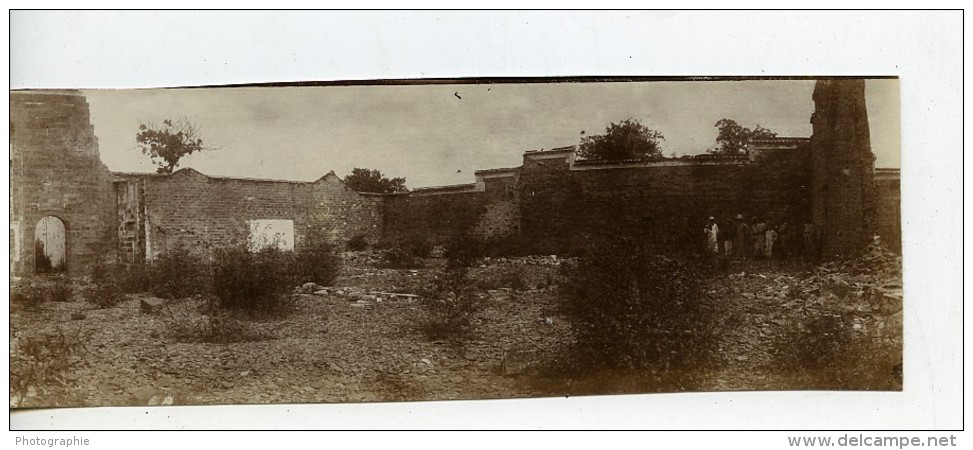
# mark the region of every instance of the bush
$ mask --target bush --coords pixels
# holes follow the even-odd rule
[[[287,305],[288,295],[295,284],[294,266],[295,260],[293,253],[281,251],[275,247],[267,247],[252,253],[246,245],[236,245],[215,250],[212,273],[212,293],[218,300],[217,304],[220,308],[251,313],[282,312]]]
[[[339,274],[341,261],[330,244],[323,238],[315,236],[306,237],[306,243],[295,253],[286,253],[278,256],[290,259],[285,276],[289,277],[291,285],[300,285],[306,282],[313,282],[325,286],[330,286]]]
[[[448,242],[445,247],[444,255],[447,259],[447,263],[449,267],[458,268],[465,268],[472,267],[481,256],[485,253],[484,249],[484,245],[467,235],[455,237]]]
[[[23,284],[12,285],[10,290],[11,304],[26,310],[37,310],[43,302],[69,302],[74,300],[74,287],[71,278],[65,275],[48,275],[41,277],[33,277]]]
[[[80,327],[75,331],[67,331],[57,327],[56,332],[34,335],[15,336],[11,341],[10,374],[11,405],[18,406],[32,391],[54,383],[65,384],[64,373],[80,361],[85,350],[84,343],[88,340],[86,332]]]
[[[150,292],[157,297],[172,299],[184,298],[199,294],[206,293],[209,285],[207,264],[202,257],[193,253],[187,248],[183,246],[177,246],[162,254],[152,261],[149,269],[150,273]]]
[[[466,268],[451,266],[436,275],[430,284],[420,291],[421,303],[427,314],[422,330],[432,339],[445,338],[455,339],[467,336],[472,331],[472,319],[482,306],[482,300],[471,290]]]
[[[68,276],[61,275],[54,278],[51,283],[47,288],[47,295],[49,300],[55,302],[71,302],[74,298],[74,289],[72,281]]]
[[[412,236],[401,243],[401,247],[412,256],[419,258],[426,258],[430,257],[434,246],[426,239],[420,236]]]
[[[117,279],[120,289],[125,293],[133,294],[147,292],[151,291],[152,281],[152,274],[151,267],[146,263],[138,264],[128,263],[130,264],[121,264],[115,265],[118,274]]]
[[[125,299],[124,293],[119,281],[118,272],[115,265],[99,261],[92,266],[91,277],[91,285],[87,291],[85,297],[87,301],[101,308],[108,308],[116,305]]]
[[[168,315],[166,319],[168,334],[178,342],[234,343],[239,342],[250,342],[270,339],[272,335],[259,330],[253,325],[239,318],[239,312],[228,311],[219,307],[218,300],[212,298],[204,300],[202,304],[193,300],[189,300],[171,305],[165,309]]]
[[[583,371],[598,369],[651,369],[667,371],[688,368],[699,370],[715,360],[716,339],[712,331],[713,315],[705,300],[702,282],[695,267],[683,261],[644,252],[637,237],[614,236],[595,241],[576,264],[565,266],[564,311],[570,317],[577,339],[571,354],[572,370]]]
[[[31,282],[24,284],[15,285],[11,287],[11,305],[24,310],[35,311],[39,309],[41,304],[48,300],[43,289],[39,287],[37,283]]]
[[[368,243],[366,240],[364,235],[359,234],[355,236],[348,240],[347,244],[347,248],[352,251],[362,251],[368,249]]]

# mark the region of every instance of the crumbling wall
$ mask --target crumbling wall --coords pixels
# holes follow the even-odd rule
[[[337,247],[343,245],[353,236],[359,234],[376,237],[381,234],[380,205],[382,199],[346,190],[342,181],[332,174],[312,183],[290,181],[211,177],[187,168],[168,175],[142,174],[117,174],[116,191],[119,217],[123,226],[119,227],[120,247],[126,259],[139,261],[139,251],[152,258],[176,246],[186,246],[203,252],[219,247],[245,242],[250,235],[249,221],[268,220],[290,220],[294,227],[294,247],[299,250],[309,234],[324,237]]]
[[[898,169],[876,169],[875,183],[876,195],[876,228],[881,240],[889,249],[898,254],[902,252],[901,231],[901,203],[900,178]]]
[[[384,241],[390,243],[406,240],[419,239],[434,244],[446,244],[451,240],[467,235],[473,230],[483,213],[487,211],[488,195],[484,192],[466,192],[440,193],[427,195],[413,193],[385,196],[383,212]]]
[[[90,119],[88,103],[82,94],[76,91],[10,91],[10,198],[11,272],[22,274],[34,272],[34,236],[36,224],[45,216],[58,217],[65,225],[65,268],[72,274],[85,273],[99,258],[114,255],[116,215],[112,176],[100,159],[98,144]]]
[[[814,224],[820,236],[821,253],[825,258],[852,254],[864,248],[875,231],[875,211],[874,156],[871,151],[869,129],[865,98],[865,81],[850,79],[818,80],[814,90],[815,112],[812,116],[813,134],[811,138],[812,154],[812,215]]]
[[[709,157],[607,165],[576,163],[546,160],[544,165],[526,160],[521,176],[522,216],[525,235],[532,241],[551,241],[557,248],[568,249],[593,235],[618,232],[635,233],[645,237],[661,251],[691,251],[701,242],[702,230],[709,216],[725,219],[743,215],[749,221],[754,216],[776,223],[787,221],[794,227],[808,220],[806,212],[808,203],[807,150],[803,147],[794,150],[766,151],[753,163],[746,157]]]
[[[370,243],[377,243],[383,234],[382,225],[382,196],[375,194],[365,194],[346,189],[345,184],[332,172],[311,184],[313,204],[309,205],[310,211],[308,226],[316,227],[315,231],[326,237],[329,241],[337,245],[343,245],[354,236],[362,236]]]

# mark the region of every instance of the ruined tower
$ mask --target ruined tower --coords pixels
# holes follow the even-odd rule
[[[90,121],[88,104],[81,92],[68,90],[10,91],[10,254],[11,272],[25,274],[49,270],[65,270],[72,273],[83,273],[98,258],[112,255],[114,250],[115,204],[111,173],[100,159],[97,139]]]
[[[811,138],[812,160],[812,220],[819,237],[821,256],[828,257],[848,255],[861,250],[874,233],[875,219],[874,157],[871,150],[869,128],[865,99],[865,81],[858,79],[830,79],[817,81],[813,94],[815,111],[811,118],[813,133]]]

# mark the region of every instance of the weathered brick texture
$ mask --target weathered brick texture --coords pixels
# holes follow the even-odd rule
[[[120,240],[127,259],[138,260],[141,246],[149,258],[154,257],[176,246],[185,246],[205,252],[214,248],[245,242],[248,238],[250,220],[291,220],[294,224],[296,247],[298,251],[309,233],[322,236],[339,247],[353,236],[361,234],[375,240],[380,236],[380,197],[359,194],[345,189],[343,183],[332,173],[312,183],[288,181],[211,177],[187,168],[169,175],[137,174],[117,174],[116,189],[123,224],[132,223],[131,228],[145,230],[141,242],[125,233]]]
[[[865,98],[865,80],[837,79],[817,81],[813,95],[815,110],[811,120],[813,126],[812,145],[812,209],[814,223],[821,236],[821,251],[824,256],[839,256],[853,253],[861,249],[875,233],[875,212],[876,204],[874,178],[874,156],[871,151],[869,129]]]
[[[65,267],[71,273],[83,272],[102,256],[112,256],[115,236],[115,204],[111,174],[100,159],[97,139],[90,121],[87,101],[78,91],[10,91],[10,124],[11,130],[10,153],[11,271],[17,273],[34,272],[34,235],[37,222],[45,216],[58,217],[65,225]]]
[[[877,232],[883,242],[894,252],[901,253],[902,244],[901,229],[901,204],[900,177],[898,169],[876,169],[875,183],[876,195],[876,222]]]

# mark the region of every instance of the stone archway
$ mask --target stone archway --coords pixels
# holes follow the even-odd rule
[[[62,220],[53,216],[45,216],[37,222],[34,235],[34,267],[36,273],[64,272],[67,268],[66,251],[66,227]]]

